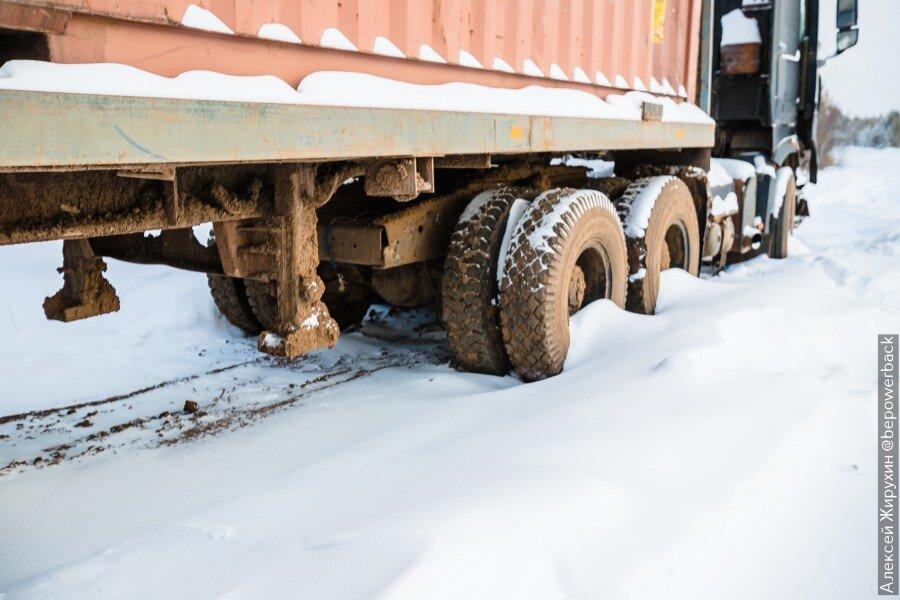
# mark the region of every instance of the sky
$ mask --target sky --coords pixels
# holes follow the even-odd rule
[[[859,0],[859,16],[860,39],[857,45],[839,56],[831,59],[821,71],[823,86],[845,113],[855,116],[872,116],[900,109],[900,0]],[[822,0],[820,6],[822,18],[820,22],[820,57],[832,54],[834,49],[834,24],[835,0]]]

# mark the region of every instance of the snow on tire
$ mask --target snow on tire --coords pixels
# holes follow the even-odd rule
[[[693,275],[698,275],[700,259],[700,234],[696,210],[691,193],[683,181],[673,176],[656,176],[638,179],[631,184],[616,204],[627,237],[629,271],[627,301],[626,306],[629,311],[644,314],[651,314],[655,312],[659,289],[660,272],[669,268],[680,268]]]
[[[561,371],[569,348],[569,316],[593,300],[607,298],[622,308],[625,303],[627,279],[627,252],[620,220],[609,198],[597,190],[551,189],[532,202],[513,231],[500,282],[500,310],[502,334],[509,359],[519,376],[525,381],[534,381],[555,375]]]
[[[796,186],[793,171],[790,167],[781,167],[776,174],[775,189],[776,199],[775,212],[769,241],[768,252],[769,257],[776,259],[788,258],[788,244],[793,226],[793,222],[796,210]]]
[[[473,199],[463,212],[451,237],[445,262],[442,283],[442,315],[449,345],[455,356],[458,367],[469,371],[502,375],[510,370],[500,330],[497,302],[498,288],[498,261],[504,255],[511,228],[515,225],[529,203],[522,197],[532,195],[514,187],[485,191]]]

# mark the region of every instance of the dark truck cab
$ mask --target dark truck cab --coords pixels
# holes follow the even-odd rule
[[[769,237],[777,219],[777,189],[785,185],[777,182],[776,170],[789,166],[793,172],[797,195],[796,216],[808,216],[809,210],[801,189],[808,181],[816,182],[818,168],[816,134],[819,93],[819,69],[827,59],[819,58],[820,24],[820,0],[718,0],[709,6],[706,36],[708,62],[701,66],[701,104],[706,103],[710,114],[716,122],[716,141],[712,156],[746,161],[756,168],[756,176],[746,183],[734,225],[740,242],[730,254],[732,260],[749,257],[757,247],[752,230],[759,229],[758,238]],[[835,56],[856,44],[859,37],[857,0],[837,0]]]
[[[818,56],[820,8],[818,0],[722,0],[714,3],[714,33],[712,41],[712,73],[710,91],[710,113],[717,123],[717,141],[714,155],[733,156],[748,152],[762,152],[777,166],[788,164],[808,172],[810,181],[815,182],[817,169],[815,130],[819,90],[818,70],[825,62]],[[744,15],[757,21],[761,38],[757,72],[730,74],[722,69],[722,18],[735,9],[743,10]],[[839,0],[837,4],[836,25],[836,55],[857,44],[859,34],[857,0]]]

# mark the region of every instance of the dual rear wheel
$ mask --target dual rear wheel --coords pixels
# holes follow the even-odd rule
[[[679,179],[659,177],[636,181],[616,204],[599,190],[553,189],[536,196],[510,187],[476,196],[460,219],[448,249],[443,282],[443,315],[450,345],[462,369],[502,375],[512,369],[525,381],[535,381],[561,372],[569,349],[569,317],[593,301],[607,299],[619,306],[649,314],[655,309],[660,271],[674,266],[696,274],[699,267],[699,233],[691,193]],[[628,302],[633,293],[640,301]]]
[[[635,181],[615,203],[600,191],[557,188],[539,194],[520,188],[502,188],[481,193],[468,204],[451,237],[442,281],[442,316],[457,366],[465,370],[493,374],[515,371],[526,382],[554,376],[562,370],[569,348],[569,317],[593,301],[605,299],[632,311],[651,315],[655,310],[661,270],[679,267],[696,276],[699,268],[699,229],[692,197],[684,183],[673,177],[653,177]],[[253,336],[271,325],[275,314],[275,299],[270,285],[228,277],[209,275],[209,286],[217,307],[231,323]],[[371,297],[348,300],[345,294],[326,295],[325,302],[343,330],[363,319]]]

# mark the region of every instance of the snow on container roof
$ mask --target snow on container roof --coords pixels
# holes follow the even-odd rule
[[[612,91],[602,80],[625,82],[623,89],[635,89],[636,82],[669,81],[671,91],[685,86],[688,99],[694,96],[698,52],[701,0],[666,0],[664,11],[657,11],[653,2],[611,2],[607,0],[572,0],[564,4],[531,0],[470,0],[459,2],[317,0],[313,3],[282,0],[194,0],[143,0],[139,2],[85,2],[81,0],[58,0],[44,10],[66,17],[65,26],[49,35],[50,61],[70,63],[116,63],[130,65],[170,78],[191,70],[207,70],[233,75],[274,75],[295,86],[309,73],[331,70],[354,71],[420,84],[434,84],[455,81],[510,88],[529,86],[528,75],[557,80],[542,85],[583,89],[603,97]],[[29,24],[14,19],[3,27],[28,30]],[[605,73],[592,84],[585,74]],[[509,65],[514,74],[494,65]]]
[[[185,72],[174,78],[163,77],[125,65],[100,64],[88,65],[55,64],[39,61],[15,60],[0,67],[0,89],[82,93],[126,96],[240,101],[331,106],[353,106],[373,108],[397,108],[486,113],[596,118],[601,119],[642,120],[642,102],[649,100],[663,105],[662,121],[712,124],[710,117],[691,103],[676,103],[672,99],[639,92],[608,96],[605,100],[587,92],[532,85],[517,89],[495,88],[458,82],[435,85],[421,85],[392,80],[363,73],[319,72],[308,75],[295,90],[285,82],[273,76],[240,77],[205,71]]]

